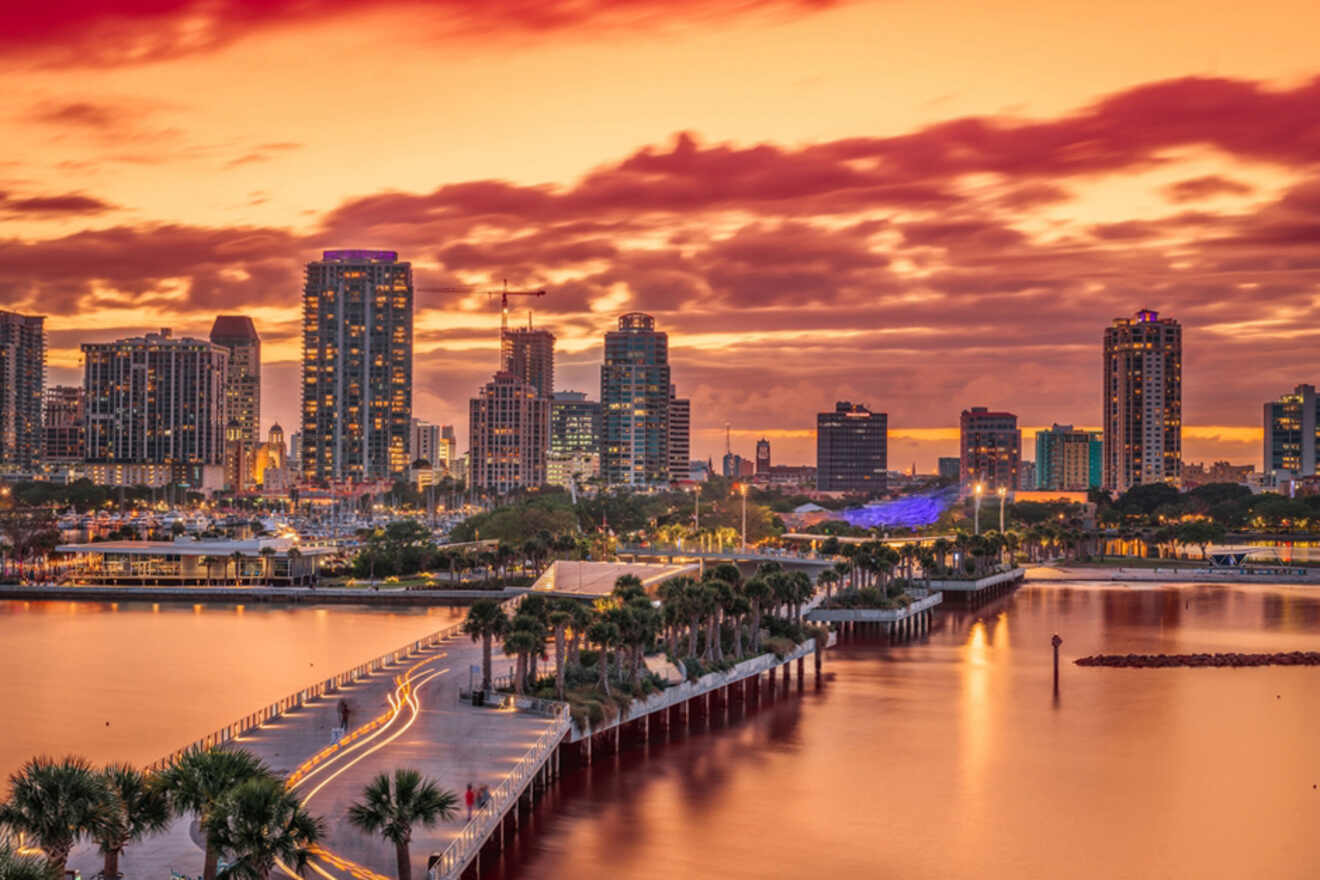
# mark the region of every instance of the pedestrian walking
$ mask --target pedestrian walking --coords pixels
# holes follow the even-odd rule
[[[471,821],[476,794],[470,781],[467,785],[464,797],[467,810],[467,820]]]
[[[338,714],[340,723],[340,727],[347,733],[350,714],[350,709],[345,699],[341,698],[338,702]]]
[[[478,791],[477,802],[478,809],[483,809],[490,803],[491,797],[489,789],[487,785],[483,784]]]

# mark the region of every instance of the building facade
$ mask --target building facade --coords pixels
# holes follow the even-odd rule
[[[302,476],[307,480],[363,482],[401,477],[407,473],[412,409],[413,287],[411,264],[399,261],[394,251],[332,250],[306,266],[304,297],[302,414],[300,456]]]
[[[562,391],[554,393],[551,403],[549,441],[546,483],[567,488],[580,484],[599,476],[602,416],[600,402],[588,400],[585,392]]]
[[[965,488],[981,484],[985,491],[992,493],[1002,488],[1011,493],[1018,491],[1020,478],[1021,436],[1016,415],[1008,412],[992,411],[983,406],[962,411],[960,421],[960,479]]]
[[[7,311],[0,311],[0,467],[31,471],[41,457],[43,440],[42,406],[45,386],[46,345],[43,316],[29,316]]]
[[[602,477],[610,485],[657,486],[669,483],[672,463],[669,452],[669,430],[670,373],[667,333],[656,331],[653,317],[640,313],[630,313],[619,317],[618,330],[605,333],[604,360],[601,370],[602,442]]]
[[[227,350],[206,340],[173,337],[167,328],[158,333],[106,343],[83,343],[86,426],[85,440],[87,460],[93,463],[179,466],[180,479],[196,483],[196,467],[221,467],[225,460]]]
[[[842,401],[837,403],[834,411],[819,413],[817,417],[817,488],[822,491],[858,492],[873,495],[884,494],[887,490],[887,414],[870,411],[864,404]]]
[[[1103,448],[1104,488],[1123,493],[1134,485],[1161,482],[1180,487],[1182,480],[1181,437],[1182,417],[1182,336],[1179,322],[1144,309],[1131,318],[1118,318],[1104,332],[1104,405]]]
[[[260,430],[261,395],[261,345],[259,336],[250,316],[222,315],[216,318],[210,333],[211,342],[224,348],[229,352],[229,362],[225,393],[226,399],[226,422],[237,421],[241,430],[242,438],[254,448],[261,443]]]
[[[690,458],[690,400],[675,397],[671,386],[671,396],[669,402],[669,432],[668,436],[670,467],[669,481],[685,480],[689,478]]]
[[[442,463],[440,448],[441,439],[440,434],[440,426],[414,418],[411,422],[409,448],[409,457],[412,461],[425,460],[434,468],[443,465],[447,466],[447,456]]]
[[[549,429],[550,400],[539,395],[537,389],[511,373],[499,372],[470,402],[470,478],[472,487],[481,492],[501,496],[515,490],[538,487],[546,482],[546,459]]]
[[[1317,441],[1320,437],[1320,403],[1313,385],[1297,385],[1292,392],[1264,404],[1263,472],[1297,477],[1316,475]]]
[[[765,438],[761,438],[757,443],[755,449],[755,468],[757,474],[768,474],[772,468],[771,457],[771,449],[769,441]]]
[[[1031,489],[1066,491],[1083,491],[1100,487],[1102,477],[1097,466],[1100,460],[1101,441],[1096,433],[1075,428],[1071,425],[1054,424],[1048,431],[1037,431],[1035,438],[1035,482]]]
[[[502,369],[516,376],[536,389],[539,395],[548,399],[552,397],[554,386],[554,335],[547,330],[528,327],[504,331],[502,338]]]
[[[53,386],[46,389],[43,422],[43,460],[48,463],[70,463],[83,461],[86,457],[85,430],[86,409],[83,388],[76,386]]]
[[[937,475],[942,480],[948,480],[954,482],[960,482],[961,467],[960,458],[951,456],[947,457],[939,457],[937,463]]]

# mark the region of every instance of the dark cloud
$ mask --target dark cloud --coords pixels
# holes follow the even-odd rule
[[[1210,175],[1188,179],[1174,183],[1165,188],[1165,192],[1170,201],[1179,202],[1195,201],[1219,195],[1247,195],[1253,192],[1255,188],[1248,184],[1218,175]]]
[[[0,194],[0,213],[12,215],[43,216],[96,214],[115,209],[114,205],[93,197],[75,193],[53,196],[36,196],[13,199]]]
[[[846,0],[704,0],[700,2],[664,0],[433,0],[425,4],[400,0],[120,0],[111,4],[93,0],[48,0],[9,8],[0,37],[0,54],[31,56],[46,63],[71,66],[135,64],[213,50],[253,33],[279,26],[302,25],[392,4],[408,8],[411,32],[421,37],[445,39],[572,30],[578,35],[605,29],[654,29],[678,18],[735,16],[762,9],[797,15],[836,5]]]

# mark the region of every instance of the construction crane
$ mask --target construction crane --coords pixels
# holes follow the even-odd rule
[[[533,290],[510,290],[506,279],[504,279],[502,289],[480,291],[476,288],[466,287],[452,287],[430,288],[417,292],[430,293],[469,293],[480,292],[492,297],[499,296],[501,301],[501,333],[500,337],[501,345],[508,330],[509,303],[508,298],[512,296],[525,296],[538,297],[546,295],[547,291],[543,289]]]

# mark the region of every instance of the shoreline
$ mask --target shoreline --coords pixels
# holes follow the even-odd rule
[[[1024,584],[1064,582],[1106,583],[1113,582],[1144,583],[1170,583],[1320,587],[1320,571],[1310,577],[1293,574],[1256,574],[1222,569],[1174,567],[1170,568],[1115,568],[1095,566],[1076,565],[1072,566],[1033,566],[1026,569]]]
[[[483,598],[503,601],[527,592],[527,588],[510,587],[486,590],[373,590],[362,588],[250,587],[188,587],[32,586],[0,585],[0,600],[43,601],[175,602],[196,604],[209,602],[276,603],[312,605],[364,605],[409,606],[466,605]]]

